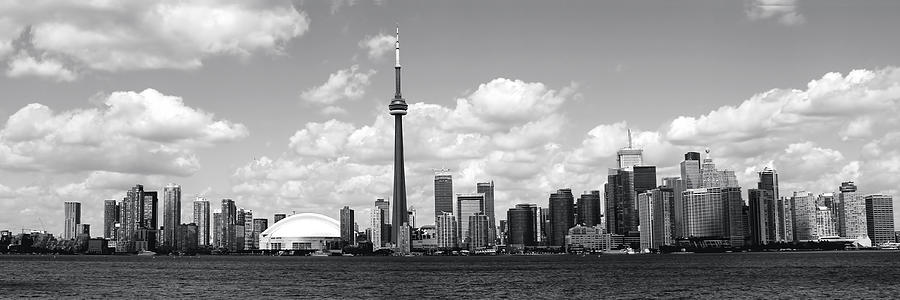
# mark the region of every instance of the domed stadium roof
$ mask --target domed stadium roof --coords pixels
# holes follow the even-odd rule
[[[327,216],[315,213],[302,213],[289,216],[272,225],[260,235],[263,237],[271,238],[278,237],[285,238],[308,237],[340,237],[340,223],[334,219]]]

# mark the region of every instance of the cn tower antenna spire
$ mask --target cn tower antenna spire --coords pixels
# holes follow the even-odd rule
[[[397,25],[396,29],[396,33],[395,52],[395,56],[396,62],[395,66],[396,68],[400,68],[401,67],[400,62],[400,51],[399,32],[399,25]]]

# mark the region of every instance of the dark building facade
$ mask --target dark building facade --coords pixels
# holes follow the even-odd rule
[[[634,185],[635,193],[638,194],[646,192],[657,187],[656,172],[656,166],[641,166],[637,165],[633,167],[633,171]]]
[[[104,214],[103,233],[103,237],[107,239],[116,239],[116,223],[118,223],[119,217],[119,212],[120,208],[116,200],[104,200]]]
[[[536,244],[535,238],[536,236],[534,223],[536,218],[534,209],[530,205],[524,204],[520,204],[513,208],[509,209],[507,213],[507,233],[508,237],[507,244],[510,248],[520,249],[529,246],[535,246]]]
[[[891,243],[894,239],[894,225],[893,200],[891,195],[869,195],[864,197],[865,204],[867,227],[868,235],[872,242],[873,247],[885,243]]]
[[[578,209],[576,224],[582,224],[589,227],[601,224],[602,210],[600,192],[595,190],[588,193],[584,193],[577,199],[577,211]]]
[[[348,243],[350,245],[355,245],[354,218],[354,210],[350,209],[349,206],[344,206],[340,211],[340,228],[341,240]]]
[[[476,183],[476,193],[480,193],[484,194],[483,212],[488,218],[488,243],[492,245],[495,243],[496,237],[496,223],[494,199],[494,185],[493,181],[485,183]]]
[[[453,192],[452,175],[448,173],[437,173],[434,178],[434,192],[435,218],[443,213],[441,212],[453,213]]]
[[[549,246],[565,246],[565,237],[569,229],[575,226],[574,197],[570,189],[560,189],[555,193],[551,193],[549,200],[550,225]]]
[[[636,197],[633,172],[619,169],[613,170],[614,174],[608,175],[608,181],[605,186],[605,211],[607,231],[608,233],[624,235],[638,230],[639,219],[636,202]]]

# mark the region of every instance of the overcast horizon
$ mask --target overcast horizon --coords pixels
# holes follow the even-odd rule
[[[390,199],[392,185],[393,125],[387,106],[393,96],[393,31],[400,24],[403,95],[410,106],[404,124],[408,204],[417,210],[417,225],[433,224],[433,169],[451,168],[455,193],[474,192],[476,182],[495,181],[497,220],[518,202],[546,205],[550,192],[571,187],[574,193],[602,189],[617,150],[627,145],[626,130],[632,129],[635,146],[644,149],[644,164],[656,165],[659,178],[677,175],[684,152],[709,150],[718,168],[734,170],[744,193],[756,185],[757,172],[768,166],[779,172],[781,195],[789,197],[794,191],[833,192],[845,181],[856,181],[861,193],[894,195],[895,226],[900,228],[900,41],[894,31],[900,27],[900,1],[733,1],[411,1],[112,1],[64,2],[60,1],[0,2],[0,115],[4,120],[0,132],[0,230],[34,229],[62,233],[64,201],[81,201],[83,223],[92,224],[92,236],[102,235],[103,200],[122,198],[135,183],[160,192],[169,181],[182,186],[182,222],[191,223],[193,195],[206,196],[215,211],[224,197],[270,221],[275,213],[316,212],[338,219],[341,206],[353,207],[361,230],[368,227],[368,214],[376,198]]]

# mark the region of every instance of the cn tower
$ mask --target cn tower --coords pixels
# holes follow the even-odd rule
[[[407,114],[407,105],[401,94],[401,69],[400,60],[399,25],[396,32],[397,36],[395,47],[395,77],[396,91],[393,99],[389,105],[390,114],[394,116],[395,120],[394,174],[393,201],[392,231],[391,236],[392,241],[401,252],[409,251],[409,241],[408,217],[406,196],[403,141],[402,117]]]

